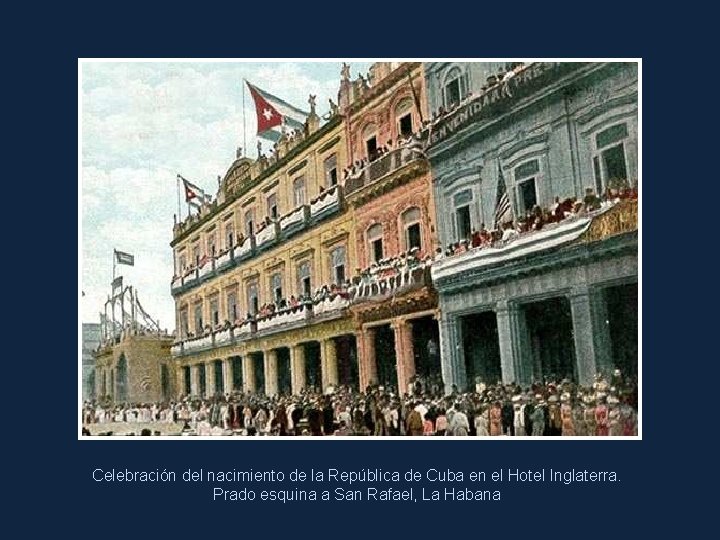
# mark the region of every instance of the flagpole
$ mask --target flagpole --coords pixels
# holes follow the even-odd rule
[[[245,79],[243,79],[242,90],[242,110],[243,132],[243,148],[245,155],[249,154],[247,147],[246,134],[246,130],[245,107]]]
[[[180,178],[179,173],[176,177],[176,183],[177,199],[178,211],[177,216],[178,222],[179,224],[182,220],[181,213],[181,197]]]

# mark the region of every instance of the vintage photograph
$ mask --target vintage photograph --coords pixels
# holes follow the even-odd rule
[[[78,66],[79,148],[79,285],[78,437],[385,437],[541,438],[640,438],[641,398],[639,220],[641,161],[641,61],[636,59],[300,60],[79,59]]]

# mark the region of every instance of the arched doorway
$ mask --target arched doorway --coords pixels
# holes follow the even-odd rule
[[[127,394],[128,388],[128,363],[124,353],[122,353],[118,362],[116,370],[116,393],[115,397],[116,401],[126,401],[128,396]]]

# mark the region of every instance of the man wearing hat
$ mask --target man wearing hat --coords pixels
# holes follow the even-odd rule
[[[541,394],[535,394],[535,406],[531,416],[532,426],[532,436],[541,436],[544,434],[545,426],[545,410],[544,412],[545,403]]]
[[[609,436],[609,425],[608,408],[606,402],[606,397],[604,393],[599,393],[597,396],[597,403],[594,410],[595,424],[595,432],[596,436]]]
[[[572,407],[570,401],[571,397],[569,393],[563,393],[560,398],[561,402],[560,410],[561,424],[561,432],[562,436],[575,436],[574,419]]]
[[[523,436],[526,434],[525,429],[525,403],[524,405],[522,394],[517,394],[512,397],[513,409],[513,436]]]

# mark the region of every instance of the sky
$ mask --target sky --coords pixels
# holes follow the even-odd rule
[[[243,109],[243,79],[303,110],[309,111],[308,95],[317,94],[317,113],[321,116],[329,111],[328,97],[337,102],[341,62],[126,62],[85,62],[81,64],[80,84],[81,116],[80,196],[81,200],[81,322],[97,322],[110,291],[113,267],[113,248],[135,255],[135,266],[118,265],[115,272],[123,276],[125,285],[134,285],[143,308],[166,329],[172,332],[175,326],[174,305],[170,290],[173,267],[172,251],[169,244],[172,239],[173,215],[177,213],[177,173],[214,195],[217,190],[217,176],[223,176],[235,158],[236,147],[243,146],[243,111],[248,154],[256,157],[256,122],[254,106],[250,94],[246,90]],[[371,63],[349,61],[352,78],[368,71]],[[264,151],[269,150],[269,143],[264,141]],[[184,200],[181,214],[187,214]]]

